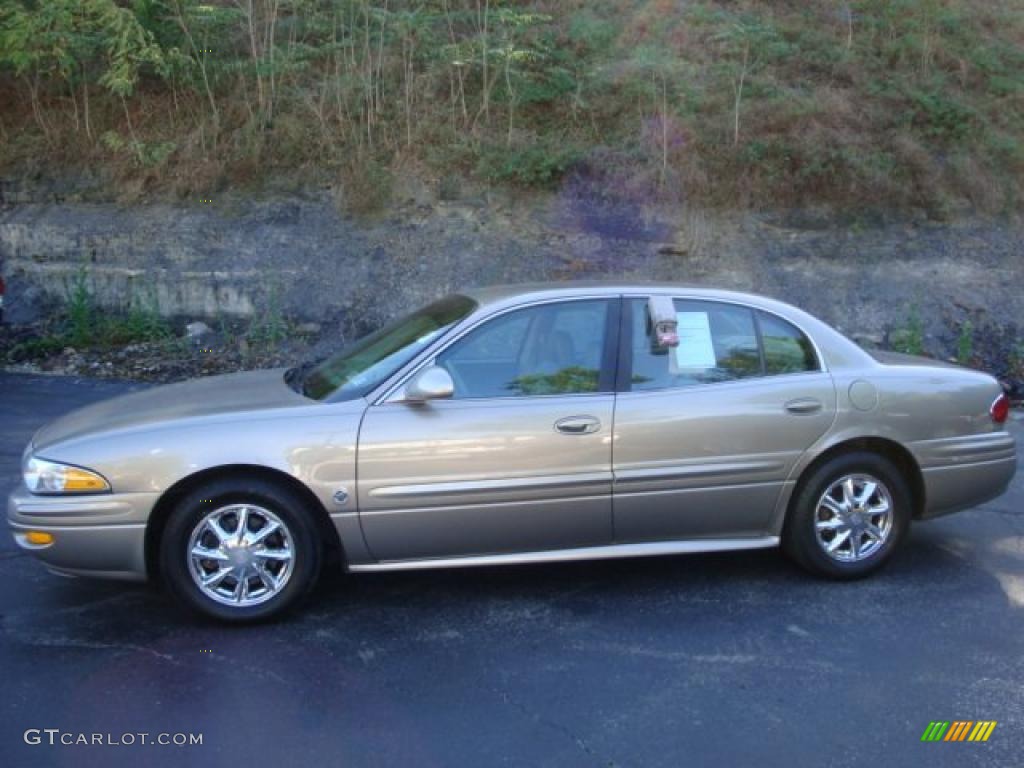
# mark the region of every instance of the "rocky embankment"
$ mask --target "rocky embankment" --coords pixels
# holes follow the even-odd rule
[[[68,299],[76,278],[86,281],[91,299],[108,311],[146,295],[171,320],[179,338],[113,349],[55,349],[19,364],[92,373],[163,379],[278,363],[334,347],[396,314],[460,287],[497,283],[602,278],[692,282],[768,294],[798,304],[869,346],[917,347],[933,356],[958,359],[993,372],[1019,388],[1024,352],[1024,227],[1009,220],[965,216],[941,223],[924,218],[841,217],[821,211],[724,214],[619,199],[611,203],[582,185],[567,185],[561,193],[525,201],[483,193],[448,202],[415,188],[398,204],[376,217],[356,218],[338,213],[332,189],[254,199],[227,197],[209,204],[121,204],[54,194],[7,181],[0,189],[0,268],[8,284],[8,325],[0,335],[0,355],[32,338],[38,326]],[[270,345],[253,343],[234,328],[270,317],[283,319],[288,332]],[[206,339],[185,337],[184,324],[201,319],[214,330]]]

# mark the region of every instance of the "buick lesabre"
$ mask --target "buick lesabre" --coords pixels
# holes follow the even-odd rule
[[[1016,470],[1015,444],[1004,427],[1009,404],[993,377],[937,361],[864,351],[831,327],[793,306],[754,295],[680,285],[550,285],[472,290],[428,305],[316,364],[207,378],[136,392],[74,412],[38,430],[24,454],[23,481],[9,499],[8,520],[18,544],[57,573],[159,581],[188,606],[221,619],[241,622],[276,615],[305,596],[325,566],[363,572],[658,555],[780,547],[813,574],[848,580],[876,571],[899,549],[911,523],[968,508],[1003,493]]]

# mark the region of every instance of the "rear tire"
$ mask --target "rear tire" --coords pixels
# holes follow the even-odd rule
[[[278,616],[295,605],[316,583],[323,557],[314,522],[302,499],[288,489],[259,478],[234,478],[210,482],[188,493],[178,502],[167,523],[160,544],[160,570],[165,584],[178,600],[190,609],[222,621],[240,623],[259,621]]]
[[[906,481],[896,466],[884,456],[868,452],[854,452],[840,455],[819,466],[800,484],[792,501],[783,532],[783,549],[799,564],[811,573],[836,579],[855,579],[869,575],[883,566],[900,546],[908,531],[911,517],[911,494]]]

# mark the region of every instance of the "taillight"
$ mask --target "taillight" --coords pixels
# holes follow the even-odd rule
[[[993,421],[1000,424],[1005,422],[1008,417],[1010,404],[1009,399],[1005,393],[999,395],[993,402],[990,408],[990,414]]]

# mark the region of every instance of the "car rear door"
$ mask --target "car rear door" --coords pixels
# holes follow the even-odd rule
[[[386,561],[549,550],[611,543],[611,455],[615,359],[620,299],[587,297],[519,307],[488,318],[441,350],[433,362],[449,371],[456,386],[453,398],[418,404],[383,401],[368,408],[360,432],[357,458],[359,514],[365,540],[375,558]]]
[[[628,298],[624,304],[614,448],[614,521],[616,542],[765,535],[780,492],[798,458],[828,429],[834,418],[836,405],[834,386],[808,337],[785,319],[740,304],[675,298],[680,343],[677,348],[658,348],[652,337],[645,298]]]

